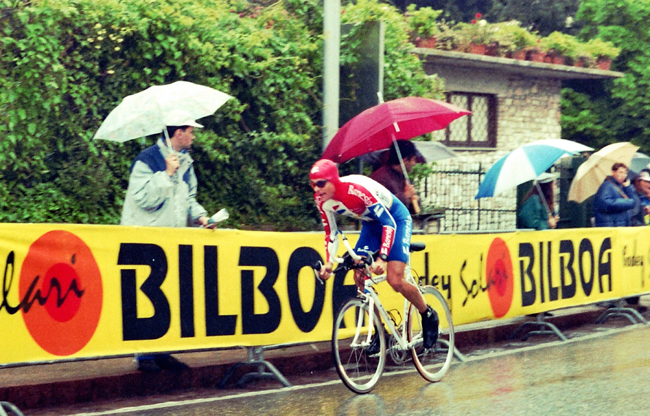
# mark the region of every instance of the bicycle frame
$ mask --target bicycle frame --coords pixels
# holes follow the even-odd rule
[[[409,308],[410,302],[405,299],[403,309],[404,321],[401,330],[395,326],[394,322],[388,314],[377,294],[374,290],[369,289],[374,285],[380,283],[386,280],[386,275],[385,274],[372,278],[366,279],[364,289],[364,293],[358,292],[359,296],[364,299],[364,302],[368,302],[370,308],[376,308],[389,333],[395,337],[400,350],[407,351],[417,346],[423,342],[420,337],[410,342],[406,342],[406,329],[408,324],[409,314]],[[372,332],[373,324],[372,320],[374,315],[370,315],[368,343],[373,335]],[[414,284],[414,280],[409,270],[407,280]],[[362,326],[360,321],[357,324],[357,334]]]
[[[406,329],[408,324],[409,314],[409,301],[405,299],[403,311],[404,320],[401,332],[395,326],[380,300],[377,294],[371,287],[386,280],[388,275],[384,274],[376,277],[370,277],[370,265],[365,264],[367,278],[364,283],[364,292],[358,290],[358,294],[364,301],[369,303],[370,309],[376,308],[385,324],[388,328],[389,333],[394,336],[401,350],[407,351],[419,345],[422,341],[421,336],[410,342],[406,342]],[[345,248],[352,258],[359,261],[364,259],[355,253],[345,236],[340,232]],[[408,282],[413,284],[418,287],[411,273],[410,258],[410,253],[409,253],[407,266],[405,272],[405,276]],[[357,323],[355,336],[352,342],[353,345],[358,345],[360,331],[363,326],[361,314]],[[373,335],[373,324],[372,320],[374,315],[370,314],[369,330],[366,339],[366,345],[370,343]],[[340,258],[333,258],[338,264],[344,261]]]
[[[440,381],[450,368],[454,353],[454,333],[451,312],[443,295],[434,286],[422,285],[416,281],[417,275],[411,267],[411,253],[409,252],[405,274],[406,281],[414,285],[422,295],[426,304],[434,310],[448,325],[446,338],[438,320],[438,335],[436,343],[428,348],[423,348],[425,328],[419,325],[420,320],[411,303],[404,297],[403,318],[399,323],[392,312],[387,312],[373,285],[386,281],[388,276],[384,274],[373,278],[370,271],[374,268],[372,255],[366,258],[356,254],[344,235],[342,238],[349,256],[337,257],[334,246],[328,246],[331,262],[341,263],[340,272],[363,270],[365,272],[363,284],[358,287],[358,295],[342,303],[335,317],[332,336],[332,352],[336,370],[344,384],[355,393],[362,394],[372,390],[380,378],[389,354],[395,364],[401,365],[409,354],[419,374],[427,381],[434,382]],[[411,244],[410,251],[419,251],[426,247],[422,244]],[[317,278],[322,267],[315,264],[313,268]],[[392,337],[387,338],[376,336],[385,332],[391,333]],[[437,349],[437,343],[447,344],[447,348]],[[355,281],[362,277],[357,275]],[[344,325],[347,319],[349,325]]]

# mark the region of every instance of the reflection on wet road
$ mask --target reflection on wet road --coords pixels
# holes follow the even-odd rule
[[[568,342],[556,342],[517,351],[476,358],[462,364],[455,364],[441,383],[427,384],[414,370],[384,376],[371,394],[358,396],[346,389],[339,381],[267,391],[231,395],[171,404],[163,403],[155,407],[121,409],[120,413],[97,413],[93,414],[198,416],[209,415],[253,415],[302,416],[321,415],[346,416],[409,415],[646,415],[650,406],[649,382],[650,378],[650,327],[629,327],[615,332],[582,337]]]

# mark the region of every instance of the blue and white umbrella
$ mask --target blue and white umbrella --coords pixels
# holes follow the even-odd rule
[[[499,160],[489,169],[480,185],[475,199],[486,197],[492,197],[502,192],[512,189],[518,185],[534,179],[547,170],[558,160],[566,154],[574,154],[594,150],[589,147],[573,141],[561,139],[546,139],[523,145],[512,151]]]

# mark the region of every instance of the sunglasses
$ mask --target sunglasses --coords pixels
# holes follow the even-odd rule
[[[322,188],[327,184],[328,180],[319,180],[317,181],[310,181],[310,186],[315,189],[316,187],[321,188]]]

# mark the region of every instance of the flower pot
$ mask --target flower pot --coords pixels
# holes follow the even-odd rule
[[[513,58],[519,60],[526,60],[526,54],[527,54],[525,50],[520,50],[513,53]]]
[[[611,58],[605,57],[599,57],[597,60],[597,65],[598,69],[605,70],[609,70],[611,65]]]
[[[526,59],[530,61],[537,62],[544,62],[544,61],[546,54],[542,52],[535,50],[529,50],[526,55]]]
[[[566,61],[566,57],[562,55],[558,54],[556,54],[551,57],[552,59],[552,63],[555,64],[561,65],[565,65]]]
[[[500,56],[498,44],[487,44],[485,50],[485,55],[490,56]]]
[[[575,60],[575,66],[578,67],[591,68],[595,67],[595,61],[592,59],[584,57],[580,57]]]
[[[424,39],[420,39],[416,41],[416,46],[419,48],[425,48],[434,49],[435,47],[436,42],[436,38],[434,37]]]
[[[469,46],[469,53],[476,54],[485,55],[487,47],[487,45],[483,44],[478,44],[470,43]]]

